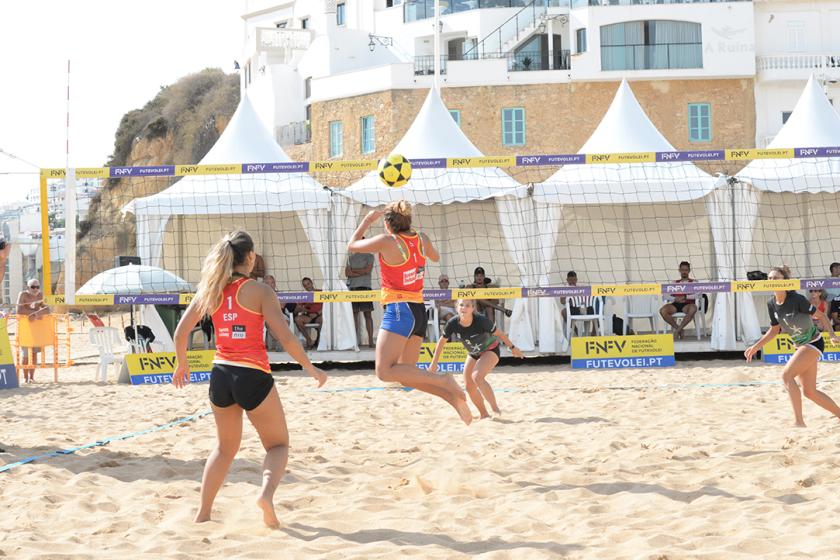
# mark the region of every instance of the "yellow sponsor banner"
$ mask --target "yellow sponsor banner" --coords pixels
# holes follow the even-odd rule
[[[126,366],[133,385],[170,383],[177,363],[175,353],[148,353],[144,354],[127,354],[126,359]],[[190,381],[194,382],[209,381],[212,364],[215,354],[215,350],[201,350],[187,352],[191,372]]]
[[[18,387],[18,378],[14,363],[14,357],[12,353],[8,332],[6,318],[0,316],[0,389],[9,389]]]
[[[314,302],[377,302],[381,300],[381,294],[379,290],[374,290],[370,291],[320,291],[314,293]]]
[[[591,290],[592,296],[622,296],[645,295],[661,295],[661,285],[657,284],[615,284],[613,285],[592,285]]]
[[[602,337],[573,337],[571,343],[571,355],[572,367],[578,369],[589,369],[639,367],[663,367],[675,364],[674,355],[673,336],[669,334],[659,335],[612,336]]]
[[[179,294],[179,304],[182,305],[189,305],[192,301],[195,295],[196,294]]]
[[[468,168],[491,167],[516,167],[516,156],[482,156],[478,157],[447,158],[447,168]]]
[[[334,161],[329,160],[325,161],[315,161],[310,163],[310,172],[323,171],[352,171],[357,170],[366,171],[377,169],[378,162],[374,160],[348,160],[342,161],[336,160]]]
[[[110,175],[110,168],[106,167],[101,168],[75,168],[76,178],[108,178]],[[50,178],[64,178],[66,175],[66,168],[45,168],[41,170],[41,175]]]
[[[199,175],[232,174],[241,174],[241,164],[218,164],[196,165],[175,165],[175,176]]]
[[[438,372],[459,372],[463,371],[463,366],[468,354],[462,343],[458,342],[448,342],[444,347],[438,365]],[[421,346],[420,355],[418,359],[417,366],[421,369],[428,369],[434,355],[436,343],[423,343]]]
[[[744,160],[767,159],[789,159],[795,157],[795,149],[729,149],[724,151],[726,160]]]
[[[633,163],[656,162],[656,152],[637,152],[635,153],[621,153],[599,154],[586,154],[586,164],[592,164],[619,163]]]
[[[4,317],[0,319],[0,365],[7,365],[14,364],[14,357],[11,350],[10,341],[8,331],[7,319]]]
[[[782,364],[787,362],[796,350],[796,346],[788,334],[779,334],[762,347],[762,361],[765,363],[778,364]],[[824,344],[824,350],[820,359],[822,361],[840,361],[840,346],[831,342],[829,334],[825,332],[821,334]]]
[[[788,279],[786,280],[771,280],[749,281],[735,281],[731,283],[731,292],[743,292],[787,290],[798,290],[800,287],[800,280],[794,279]]]
[[[513,299],[522,297],[522,288],[460,288],[451,290],[453,299],[458,299],[462,298],[467,299]]]
[[[114,305],[114,295],[102,294],[80,295],[75,295],[75,303],[72,305],[85,306],[109,306]],[[57,294],[59,295],[45,296],[44,300],[47,305],[66,305],[66,299],[64,294]]]

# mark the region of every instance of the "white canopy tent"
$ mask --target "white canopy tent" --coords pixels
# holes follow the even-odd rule
[[[373,207],[404,199],[414,204],[415,224],[429,235],[441,250],[441,264],[429,263],[426,286],[436,288],[438,272],[450,274],[453,288],[458,280],[472,282],[472,270],[479,265],[500,285],[534,285],[529,275],[528,240],[523,230],[522,217],[513,211],[517,200],[526,190],[500,168],[490,168],[426,169],[414,168],[411,180],[403,188],[388,188],[379,180],[377,172],[372,172],[340,193],[354,201]],[[407,132],[392,151],[410,159],[482,157],[481,153],[463,133],[443,103],[437,90],[433,88],[429,92],[421,109]],[[509,328],[512,338],[519,347],[529,350],[534,348],[534,331],[531,314],[523,300],[516,300]],[[500,251],[502,243],[509,251]],[[500,201],[497,209],[493,199]]]
[[[189,281],[197,283],[203,259],[209,249],[224,233],[241,226],[250,232],[271,273],[276,277],[280,289],[300,290],[300,279],[290,275],[322,277],[326,291],[347,289],[339,278],[339,264],[346,248],[329,240],[330,222],[333,215],[346,215],[347,200],[331,196],[329,192],[305,172],[186,176],[167,189],[154,195],[132,200],[122,211],[135,213],[137,228],[137,249],[144,263],[174,270]],[[199,164],[204,165],[240,163],[279,163],[291,161],[261,122],[246,95],[219,139]],[[355,332],[350,303],[331,303],[325,309],[319,350],[355,348]]]
[[[793,159],[756,159],[735,175],[739,181],[733,184],[741,203],[737,211],[755,226],[744,244],[740,257],[745,270],[760,269],[786,264],[791,266],[794,275],[801,277],[824,277],[828,275],[828,264],[838,260],[835,249],[840,241],[840,236],[835,236],[836,217],[840,212],[840,150],[831,157],[805,157]],[[790,117],[767,149],[840,147],[840,116],[831,104],[819,83],[812,74]],[[757,299],[756,304],[763,319],[767,322],[768,316],[763,302]]]
[[[830,263],[837,260],[834,250],[840,238],[828,237],[835,228],[839,208],[837,194],[840,189],[840,151],[832,157],[805,157],[793,159],[762,159],[753,161],[737,174],[741,189],[751,192],[752,204],[741,207],[740,212],[748,215],[756,224],[752,249],[746,250],[744,259],[751,267],[762,268],[788,262],[797,276],[825,276]],[[789,119],[767,148],[820,148],[840,146],[840,115],[830,103],[819,83],[812,74]]]
[[[537,221],[544,266],[540,273],[540,283],[548,286],[552,263],[558,263],[560,270],[585,269],[581,283],[611,282],[660,282],[672,280],[680,261],[689,259],[694,269],[723,280],[733,277],[727,262],[715,258],[717,245],[728,246],[732,228],[719,227],[720,215],[711,220],[704,202],[715,189],[716,179],[687,161],[566,165],[544,182],[535,186],[534,200],[538,210]],[[579,152],[588,154],[675,151],[673,147],[648,118],[624,79],[611,105],[598,126]],[[714,348],[734,347],[735,335],[733,326],[722,320],[713,324],[712,344]],[[717,298],[715,317],[727,318],[733,305],[731,293]],[[544,323],[540,329],[560,331],[558,324]],[[555,255],[555,247],[565,250]],[[717,208],[709,205],[709,213]],[[549,316],[560,317],[557,311]]]

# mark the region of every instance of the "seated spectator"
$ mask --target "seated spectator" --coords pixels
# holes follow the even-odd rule
[[[440,322],[444,323],[456,315],[454,300],[450,299],[448,300],[438,300],[435,302],[438,309],[439,318]],[[445,290],[449,290],[449,277],[445,274],[441,274],[439,277],[439,288]]]
[[[40,283],[36,278],[32,278],[27,283],[27,289],[20,293],[17,302],[17,315],[27,317],[31,321],[39,320],[49,315],[50,311],[48,307],[44,304],[43,295],[40,288]],[[38,353],[43,349],[39,347],[21,347],[22,355],[22,367],[24,375],[24,382],[29,383],[34,382],[34,368],[25,366],[31,364],[33,365],[38,363]]]
[[[693,319],[698,309],[696,302],[696,294],[675,293],[671,295],[669,302],[664,304],[660,310],[660,314],[665,321],[672,327],[672,332],[676,338],[683,338],[684,334],[684,329]],[[675,281],[675,283],[689,283],[697,281],[690,277],[691,267],[687,261],[682,261],[679,266],[680,278]],[[679,325],[672,316],[676,313],[684,313],[685,315]]]
[[[316,324],[319,332],[323,321],[322,312],[323,304],[319,302],[297,304],[294,314],[294,320],[297,327],[303,336],[305,341],[305,347],[310,350],[317,345],[318,337],[313,341],[306,326],[308,324]],[[315,289],[312,279],[305,276],[301,282],[304,289],[311,292],[322,291]]]
[[[832,288],[830,287],[825,290],[830,307],[833,303],[835,299],[840,300],[840,288]],[[840,278],[840,263],[834,261],[830,266],[829,270],[831,278]]]
[[[828,314],[827,312],[828,306],[826,290],[819,289],[809,290],[809,300],[811,304],[824,314]],[[812,319],[817,327],[817,328],[821,330],[820,323],[819,321],[812,317]]]
[[[597,312],[600,312],[603,302],[602,298],[597,296],[569,296],[569,305],[570,315],[574,316],[587,315],[593,315]],[[577,275],[575,271],[569,271],[567,274],[567,284],[570,286],[576,286],[578,281]],[[560,299],[563,306],[561,309],[561,316],[565,322],[567,320],[565,307],[567,298],[561,297]],[[596,326],[594,321],[592,322],[587,321],[589,328],[589,336],[596,336]]]
[[[475,302],[476,311],[491,319],[494,319],[494,315],[491,310],[498,310],[510,317],[513,311],[507,309],[498,303],[498,299],[476,299]],[[492,284],[492,280],[486,277],[483,267],[475,267],[474,274],[474,279],[473,283],[466,286],[468,288],[480,288],[497,287]]]
[[[374,265],[374,255],[369,253],[350,253],[345,270],[348,288],[352,291],[368,291],[372,289],[371,273]],[[374,347],[373,336],[373,321],[372,317],[373,307],[373,301],[365,301],[363,302],[352,302],[352,307],[357,338],[357,345],[361,347],[362,341],[360,323],[360,316],[364,317],[369,349]]]
[[[256,253],[256,258],[254,266],[250,274],[250,278],[260,281],[266,276],[266,267],[265,262],[262,256]]]
[[[265,333],[266,350],[274,352],[282,351],[282,345],[274,337],[270,329],[266,328]],[[276,281],[275,277],[272,275],[266,275],[264,278],[264,283],[270,287],[275,293],[277,292]]]

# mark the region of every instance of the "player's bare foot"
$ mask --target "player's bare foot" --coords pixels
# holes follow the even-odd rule
[[[209,512],[206,513],[204,512],[199,511],[196,515],[193,520],[194,523],[203,523],[211,520],[211,516]]]
[[[471,424],[473,420],[472,414],[466,401],[463,395],[459,398],[456,397],[456,401],[453,405],[458,413],[462,421],[467,425]]]
[[[807,427],[803,420],[795,423],[795,427],[802,428],[803,428]]]
[[[482,414],[484,415],[480,415],[480,420],[486,419],[490,419],[492,417],[488,414]]]
[[[279,528],[280,523],[276,515],[272,501],[262,496],[257,499],[257,504],[263,513],[263,520],[266,526],[270,528]]]

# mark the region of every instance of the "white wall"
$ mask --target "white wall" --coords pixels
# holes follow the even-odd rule
[[[756,82],[756,147],[764,147],[768,138],[776,135],[782,127],[782,112],[793,110],[806,84],[806,80],[798,81],[777,81],[761,83]],[[840,84],[826,84],[827,95],[833,102],[836,111],[840,106]]]
[[[267,125],[272,130],[271,124],[276,127],[305,120],[304,82],[299,73],[288,65],[267,65],[265,74],[261,75],[258,69],[254,71],[255,78],[247,89],[248,95],[261,121]]]
[[[645,78],[705,78],[751,76],[755,75],[755,48],[753,2],[730,2],[724,3],[612,6],[573,9],[571,13],[571,30],[587,27],[587,52],[572,57],[572,78],[579,80],[615,80],[625,77],[634,79]],[[653,19],[683,21],[699,23],[702,27],[703,69],[642,70],[601,72],[600,27],[614,23]]]
[[[756,47],[758,56],[773,54],[801,52],[818,53],[840,53],[840,35],[837,31],[840,27],[840,1],[830,0],[826,1],[811,2],[781,1],[755,3]],[[804,32],[796,31],[804,27]]]

